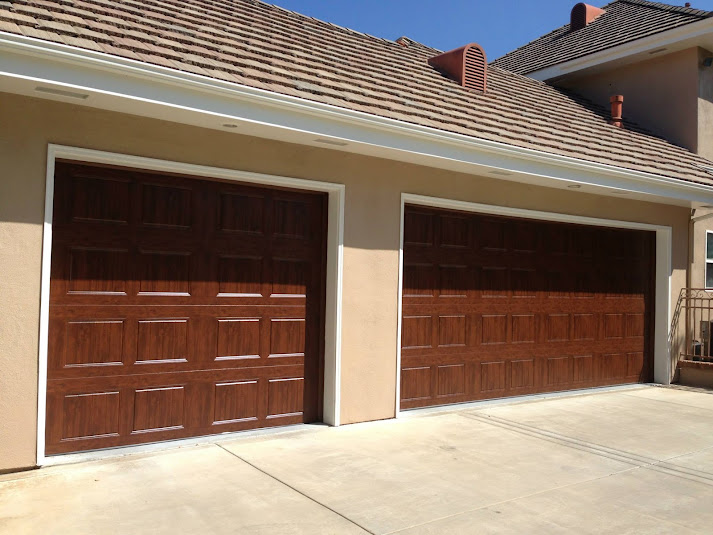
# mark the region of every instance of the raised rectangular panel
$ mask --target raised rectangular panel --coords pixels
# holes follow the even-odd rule
[[[520,298],[525,298],[536,297],[537,283],[537,272],[533,269],[525,269],[515,268],[511,270],[511,284],[513,297]]]
[[[438,396],[445,396],[460,395],[465,393],[465,365],[461,364],[456,365],[437,366],[438,390]]]
[[[221,193],[220,197],[219,212],[219,229],[225,231],[260,233],[264,233],[264,211],[265,199],[261,196],[253,196],[230,193]]]
[[[570,282],[570,275],[561,271],[548,271],[546,274],[546,293],[548,298],[569,298],[571,289]]]
[[[70,268],[68,289],[69,293],[98,294],[125,294],[128,268],[128,250],[78,248],[71,248],[70,253]]]
[[[609,266],[609,271],[606,271],[600,275],[600,280],[605,291],[605,297],[611,299],[618,299],[627,296],[627,290],[625,278],[626,276],[624,270],[629,267],[619,261],[618,267],[616,262],[612,260],[612,265]]]
[[[280,319],[271,319],[270,346],[270,356],[303,356],[305,349],[305,319]]]
[[[627,354],[627,376],[639,376],[642,374],[644,366],[644,355],[641,351]]]
[[[572,361],[570,357],[567,356],[563,357],[547,358],[547,385],[555,385],[568,383],[572,383]]]
[[[430,214],[425,214],[417,212],[407,212],[404,218],[404,243],[426,246],[433,246],[433,237],[434,233],[433,228],[434,216]]]
[[[481,391],[484,392],[502,390],[505,388],[505,362],[501,361],[497,362],[487,362],[481,363],[480,369],[481,381]]]
[[[464,315],[454,315],[452,316],[439,316],[439,346],[464,346],[466,339],[466,319]]]
[[[546,250],[549,254],[558,255],[567,255],[569,252],[569,239],[570,233],[568,228],[564,226],[554,224],[556,225],[546,225],[545,230],[546,236],[544,241],[546,245]]]
[[[573,297],[581,299],[591,299],[595,297],[595,289],[597,285],[594,280],[592,273],[588,271],[586,272],[576,272],[574,275],[574,288]]]
[[[434,267],[430,264],[405,264],[403,270],[403,297],[432,297],[434,293],[435,282],[434,281]]]
[[[307,289],[307,284],[310,274],[310,263],[301,261],[273,259],[272,296],[306,297]]]
[[[628,251],[631,246],[631,233],[623,230],[606,230],[601,233],[602,245],[610,258],[623,259],[627,257]]]
[[[224,297],[257,297],[262,296],[262,259],[258,257],[249,257],[221,256],[219,259],[219,277],[218,284],[219,296]]]
[[[594,377],[594,360],[592,355],[582,355],[580,356],[574,356],[572,360],[573,366],[573,382],[578,383],[591,381]]]
[[[258,380],[245,381],[220,383],[215,385],[214,401],[214,424],[219,424],[250,420],[256,420],[258,412]]]
[[[483,315],[481,319],[482,344],[502,344],[507,342],[507,315]]]
[[[137,362],[183,362],[187,360],[188,354],[188,319],[163,319],[161,320],[139,320],[138,328]]]
[[[584,257],[592,257],[594,252],[595,232],[589,229],[580,227],[572,231],[570,245],[570,250],[573,255]],[[597,229],[597,234],[601,233],[601,229]]]
[[[595,340],[596,338],[597,325],[596,316],[593,314],[573,314],[573,340]]]
[[[142,251],[139,256],[140,271],[141,275],[140,284],[140,293],[145,294],[152,293],[189,295],[190,289],[190,253],[156,252]]]
[[[468,271],[466,266],[458,266],[442,265],[438,267],[440,283],[439,297],[466,297],[468,286]]]
[[[643,337],[644,335],[645,327],[644,314],[640,314],[626,314],[626,337]]]
[[[532,253],[536,251],[538,246],[538,237],[537,226],[530,223],[516,223],[511,226],[512,238],[512,246],[514,251],[522,253]]]
[[[144,225],[172,228],[190,228],[192,221],[192,192],[188,189],[171,186],[144,184],[142,190],[142,215],[141,220]]]
[[[536,339],[536,319],[535,315],[512,315],[511,319],[512,327],[512,343],[534,343]]]
[[[524,359],[522,360],[513,360],[510,364],[510,382],[511,388],[528,388],[534,386],[534,360],[530,359]]]
[[[604,314],[604,336],[608,339],[616,339],[624,337],[625,331],[624,314]]]
[[[481,219],[477,227],[478,238],[482,249],[493,251],[503,251],[507,249],[506,240],[506,223],[501,220]]]
[[[260,322],[259,318],[238,318],[234,319],[218,319],[217,353],[216,360],[253,359],[260,358]]]
[[[273,221],[274,225],[274,234],[286,237],[304,239],[308,238],[310,217],[307,204],[301,201],[285,200],[276,199],[274,202],[274,217]]]
[[[547,341],[568,341],[570,338],[570,314],[548,314],[546,322],[547,328]]]
[[[69,321],[66,326],[65,336],[64,363],[66,367],[100,366],[122,364],[124,321],[120,320],[114,320],[106,321],[94,320],[92,321]]]
[[[417,367],[415,368],[404,368],[401,372],[401,397],[403,400],[422,399],[431,397],[431,367]]]
[[[446,247],[460,247],[464,248],[469,246],[469,222],[467,218],[442,215],[440,218],[440,245]]]
[[[90,177],[74,177],[72,181],[71,200],[71,218],[75,221],[81,221],[126,224],[129,219],[129,181]]]
[[[628,358],[627,354],[620,353],[622,354],[609,354],[603,355],[603,374],[605,378],[616,378],[628,376]]]
[[[178,428],[183,427],[184,415],[184,386],[179,386],[169,387],[144,389],[135,391],[134,400],[134,415],[133,428],[134,432],[147,432]]]
[[[508,275],[508,269],[504,267],[483,267],[481,271],[481,283],[482,297],[487,298],[504,298],[508,296],[508,291],[510,287]]]
[[[431,316],[404,316],[402,322],[402,349],[413,348],[432,347],[432,320]]]
[[[62,413],[62,439],[67,440],[92,438],[119,434],[119,392],[115,391],[94,393],[67,395],[63,398]]]
[[[297,415],[303,413],[303,402],[304,378],[269,379],[268,383],[268,418],[291,415]]]

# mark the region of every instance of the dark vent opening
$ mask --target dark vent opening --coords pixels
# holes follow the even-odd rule
[[[485,91],[486,83],[486,60],[485,55],[481,48],[477,47],[469,47],[466,52],[465,59],[465,74],[464,87],[475,90],[481,91]]]

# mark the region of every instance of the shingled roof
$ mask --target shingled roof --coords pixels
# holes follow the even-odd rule
[[[428,65],[428,58],[440,52],[407,39],[391,41],[359,33],[254,0],[15,0],[0,2],[0,31],[56,42],[349,109],[496,142],[712,185],[713,176],[703,168],[713,164],[686,150],[637,130],[633,124],[621,129],[608,124],[606,110],[540,82],[491,66],[486,94],[466,90]]]
[[[527,74],[574,59],[705,19],[713,16],[713,12],[640,0],[617,0],[603,7],[605,13],[597,18],[582,29],[571,31],[569,23],[495,60],[492,64],[520,74]]]

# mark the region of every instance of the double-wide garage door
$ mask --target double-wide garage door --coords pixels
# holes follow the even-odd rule
[[[325,200],[324,195],[58,162],[56,167],[50,300],[46,448],[49,454],[320,420],[321,413],[325,235]]]
[[[649,232],[613,229],[461,213],[407,205],[405,213],[402,334],[401,405],[403,409],[533,393],[652,380],[652,338],[654,233]]]

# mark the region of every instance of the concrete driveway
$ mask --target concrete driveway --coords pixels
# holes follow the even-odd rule
[[[83,533],[287,533],[421,534],[462,533],[710,533],[713,525],[713,394],[660,387],[637,387],[563,397],[537,398],[523,403],[472,405],[450,410],[413,413],[399,420],[331,428],[306,426],[287,432],[228,440],[212,444],[48,468],[0,477],[0,533],[78,534]]]

